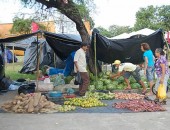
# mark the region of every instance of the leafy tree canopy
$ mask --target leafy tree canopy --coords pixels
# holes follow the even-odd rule
[[[101,35],[108,37],[112,37],[112,34],[106,29],[100,26],[96,28],[99,30],[99,31]]]
[[[80,14],[82,20],[85,21],[89,21],[91,26],[91,28],[93,28],[95,24],[92,17],[90,16],[93,11],[94,13],[95,9],[95,5],[93,1],[94,0],[22,0],[20,1],[24,4],[25,4],[26,7],[30,7],[30,8],[34,7],[36,11],[36,18],[40,20],[45,20],[50,17],[51,18],[53,18],[56,22],[58,17],[56,17],[56,13],[57,15],[59,11],[60,12],[63,13],[63,10],[68,11],[71,9],[65,8],[61,9],[57,8],[53,8],[51,7],[56,7],[59,5],[55,5],[58,2],[55,1],[61,1],[58,3],[64,2],[74,2],[74,5],[79,12],[77,13],[76,11],[72,13],[79,15]],[[50,6],[44,6],[48,4],[42,4],[46,2],[47,3],[49,1],[49,5]],[[50,5],[53,3],[54,5]]]
[[[26,19],[21,18],[17,17],[16,16],[13,20],[13,26],[11,30],[9,31],[12,33],[27,34],[31,32],[31,24],[34,20],[30,18]],[[37,23],[39,27],[40,30],[46,30],[47,29],[43,24]]]
[[[97,27],[97,28],[100,32],[101,35],[102,33],[102,35],[110,38],[121,34],[124,33],[128,33],[132,32],[133,29],[128,26],[121,26],[115,25],[111,25],[108,30],[100,26],[101,27]]]
[[[166,31],[170,30],[170,5],[165,5],[158,7],[159,6],[153,7],[155,6],[149,6],[146,8],[141,8],[136,14],[136,22],[134,26],[134,30],[139,30],[145,28],[149,28],[155,30],[159,29],[160,28],[161,28]]]

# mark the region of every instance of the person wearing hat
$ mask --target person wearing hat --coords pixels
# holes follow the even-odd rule
[[[88,48],[88,44],[84,42],[83,42],[80,47],[81,47],[80,49],[76,51],[74,58],[74,66],[75,64],[74,69],[75,73],[80,72],[81,77],[83,82],[80,86],[79,84],[79,96],[84,96],[87,90],[89,83],[89,77],[86,67],[87,67],[86,58],[86,52]]]
[[[131,89],[130,83],[128,79],[131,75],[133,76],[138,83],[142,85],[143,89],[142,93],[145,94],[146,92],[146,88],[144,82],[141,80],[139,72],[140,71],[140,67],[138,67],[138,66],[131,63],[121,63],[121,61],[119,60],[115,60],[113,64],[114,66],[118,68],[118,72],[116,74],[112,75],[111,74],[111,78],[113,78],[118,77],[123,75],[124,78],[126,83],[127,83],[127,87],[124,89]]]

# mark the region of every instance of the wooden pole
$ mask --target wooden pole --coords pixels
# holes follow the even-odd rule
[[[96,49],[96,32],[94,35],[94,53],[95,67],[95,86],[98,86],[97,79],[98,81],[97,77],[98,79],[97,74],[97,62]]]
[[[38,82],[39,74],[39,70],[40,58],[38,57],[40,57],[38,52],[39,48],[39,47],[38,43],[39,45],[38,38],[38,33],[37,36],[37,65],[36,69],[37,67],[36,80],[36,84],[37,88],[36,86],[36,91],[38,91]],[[41,44],[40,47],[41,49]]]
[[[16,43],[13,43],[13,64],[12,62],[13,66],[13,71],[14,69],[14,44]]]
[[[56,69],[56,56],[54,52],[54,66]]]
[[[5,43],[4,54],[3,52],[4,62],[5,68],[7,68],[7,61],[6,57],[7,59],[6,54],[6,45]]]

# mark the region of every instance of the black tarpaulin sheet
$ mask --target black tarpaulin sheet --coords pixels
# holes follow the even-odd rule
[[[50,46],[54,51],[57,56],[62,60],[65,60],[70,54],[71,53],[74,51],[78,50],[80,48],[81,40],[80,36],[76,35],[73,36],[65,34],[56,34],[48,32],[44,32],[44,37],[45,35],[46,40]]]
[[[115,59],[116,60],[121,60],[121,62],[130,62],[136,64],[142,63],[143,61],[143,53],[141,50],[140,44],[144,42],[148,43],[149,45],[154,54],[154,52],[156,48],[163,48],[164,44],[164,42],[163,35],[161,30],[157,30],[157,31],[150,35],[144,37],[138,38],[125,39],[115,40],[108,39],[98,33],[93,32],[91,46],[94,51],[94,38],[96,34],[96,51],[97,59],[106,63],[113,63]]]
[[[23,40],[32,36],[36,34],[41,33],[41,31],[38,31],[33,33],[21,35],[13,37],[6,38],[2,39],[0,39],[0,43],[8,43],[17,41],[22,40]]]

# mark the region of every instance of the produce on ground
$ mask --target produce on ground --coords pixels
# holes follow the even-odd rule
[[[126,109],[136,112],[149,112],[162,111],[166,111],[166,109],[162,107],[163,106],[157,104],[154,102],[149,101],[140,99],[141,100],[132,100],[125,102],[116,103],[112,106],[119,109]]]
[[[144,95],[139,94],[135,93],[126,93],[118,92],[120,93],[115,93],[115,99],[127,99],[125,100],[130,99],[144,99]]]
[[[57,112],[61,109],[58,109],[62,106],[53,103],[53,102],[47,100],[45,96],[40,93],[35,93],[23,95],[25,94],[21,93],[20,95],[15,96],[15,98],[11,101],[5,103],[0,107],[4,110],[8,112],[25,113],[44,113],[53,112]]]
[[[110,93],[109,91],[109,93],[95,92],[94,93],[90,92],[86,92],[86,97],[96,98],[100,100],[111,100],[115,98],[115,94],[114,93]]]
[[[68,101],[66,101],[65,100],[64,105],[69,105],[80,106],[86,108],[93,107],[102,106],[106,106],[106,104],[105,104],[96,98],[88,97],[79,97],[81,98],[76,98],[68,99]]]
[[[64,105],[59,107],[59,112],[65,112],[75,110],[77,108],[74,106],[68,105]]]
[[[102,72],[98,74],[97,81],[95,81],[95,77],[92,73],[88,74],[90,75],[90,82],[89,91],[100,90],[107,90],[111,91],[116,90],[123,90],[127,85],[124,80],[124,77],[122,76],[118,77],[120,78],[114,79],[110,79],[110,76],[111,72]],[[140,84],[136,82],[136,80],[132,77],[129,78],[129,79],[132,89],[138,89],[142,88]],[[141,80],[145,80],[144,78]]]
[[[65,84],[69,84],[74,77],[72,76],[68,76],[64,78]]]

